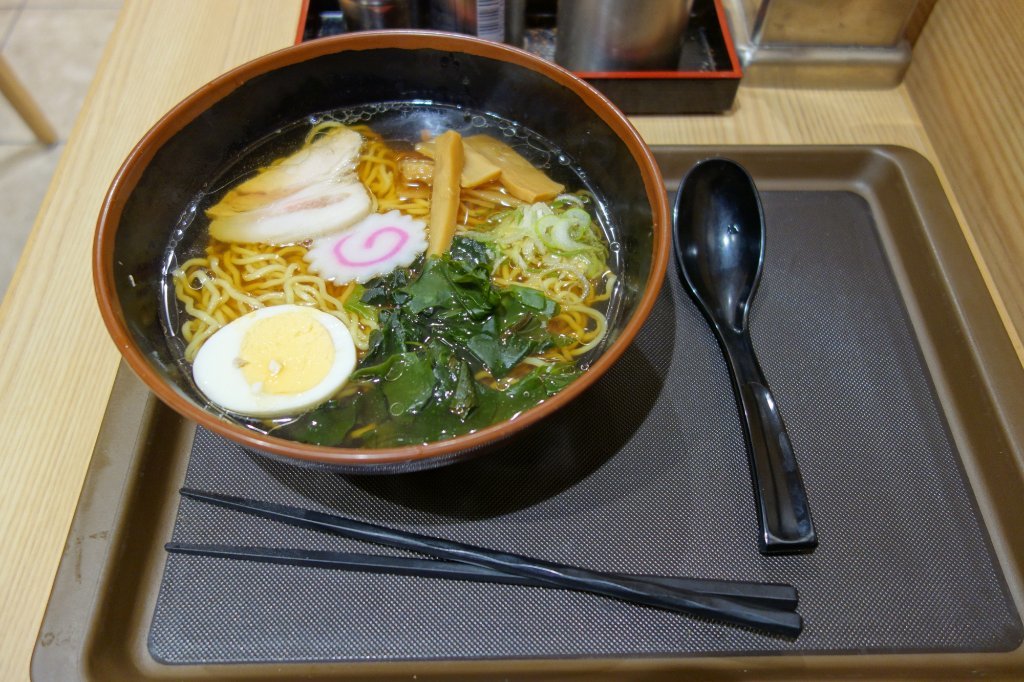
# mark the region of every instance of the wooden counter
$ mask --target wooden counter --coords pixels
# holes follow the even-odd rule
[[[90,268],[90,248],[96,216],[112,176],[133,145],[162,114],[198,86],[239,63],[294,42],[302,0],[127,0],[94,82],[49,189],[0,314],[0,394],[6,397],[0,427],[5,442],[0,461],[0,614],[0,680],[27,679],[31,652],[120,357],[107,335],[94,302]],[[735,110],[727,115],[637,118],[634,123],[651,144],[894,144],[914,148],[933,162],[952,201],[1021,358],[1020,331],[1024,330],[1024,277],[1019,264],[1024,257],[1021,192],[1024,187],[1021,93],[1024,25],[1016,0],[940,0],[920,39],[907,84],[887,91],[807,91],[740,88]],[[971,68],[949,56],[969,43]]]

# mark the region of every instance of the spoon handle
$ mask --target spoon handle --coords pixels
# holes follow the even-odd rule
[[[759,521],[759,550],[765,554],[799,553],[813,550],[817,545],[817,536],[810,513],[806,492],[789,437],[777,405],[758,362],[748,333],[725,330],[720,333],[740,408],[748,450]]]

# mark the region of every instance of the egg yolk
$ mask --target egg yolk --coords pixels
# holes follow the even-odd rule
[[[238,363],[245,379],[255,391],[273,394],[296,394],[313,388],[325,378],[333,365],[335,350],[328,330],[311,316],[300,313],[286,313],[265,318],[255,322],[245,335],[242,341]]]

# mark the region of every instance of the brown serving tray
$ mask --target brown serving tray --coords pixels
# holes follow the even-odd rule
[[[518,677],[594,679],[633,676],[670,679],[695,678],[820,679],[826,677],[907,678],[998,677],[1012,679],[1024,675],[1024,655],[1019,648],[1011,652],[716,657],[540,659],[185,666],[165,666],[151,658],[146,643],[166,559],[162,545],[170,536],[195,427],[161,405],[123,365],[118,374],[32,658],[32,676],[38,680],[288,679],[441,678],[484,679]],[[721,153],[746,165],[761,190],[850,191],[867,200],[937,394],[1012,597],[1022,604],[1021,568],[1024,563],[1024,525],[1020,524],[1020,500],[1024,498],[1024,372],[931,165],[910,150],[891,147],[661,147],[655,149],[670,192],[696,160]]]

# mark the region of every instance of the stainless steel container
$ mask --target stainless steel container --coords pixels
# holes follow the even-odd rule
[[[743,0],[723,0],[744,69],[744,82],[750,85],[784,87],[835,88],[877,88],[894,87],[901,82],[912,58],[911,46],[905,35],[907,23],[917,8],[918,0]]]
[[[418,25],[417,14],[417,6],[415,0],[339,0],[349,29],[357,31],[414,27]]]
[[[430,0],[429,9],[429,25],[435,29],[467,34],[502,43],[506,37],[506,0]]]
[[[743,0],[742,6],[752,30],[754,41],[760,44],[811,45],[873,47],[889,47],[897,45],[903,38],[906,25],[917,4],[917,0],[816,0]]]
[[[557,63],[571,70],[584,72],[605,71],[674,70],[678,67],[684,34],[693,0],[559,0],[557,24],[558,30],[555,57]]]

